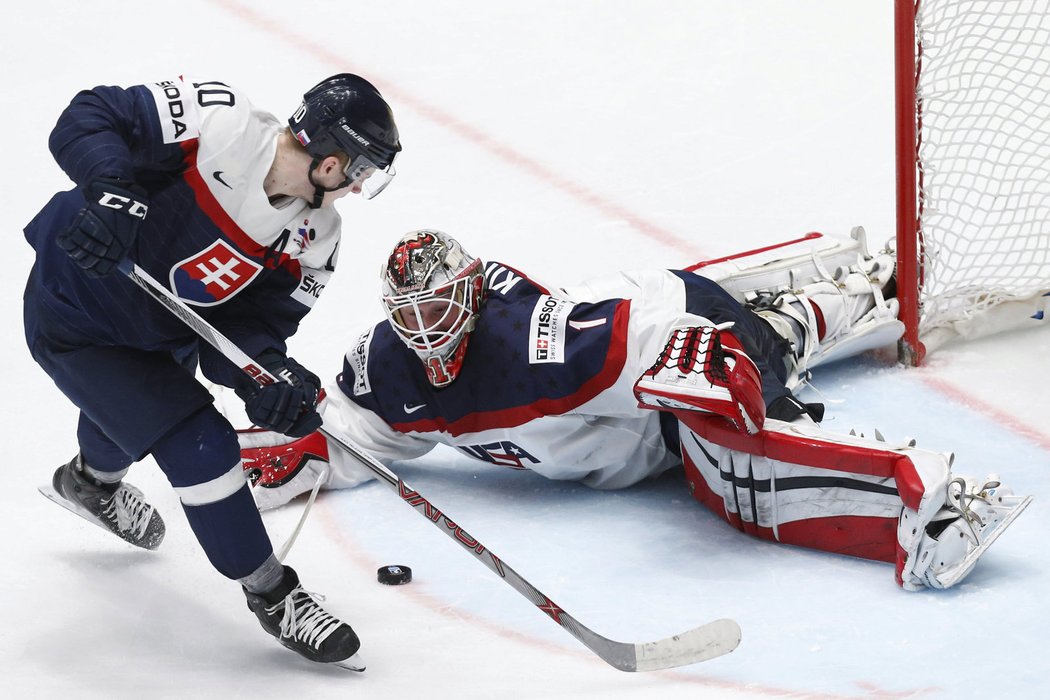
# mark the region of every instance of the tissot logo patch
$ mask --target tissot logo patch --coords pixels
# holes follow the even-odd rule
[[[574,306],[572,302],[541,294],[531,316],[528,352],[528,360],[530,364],[551,363],[564,363],[566,328],[569,315]]]
[[[224,241],[219,240],[206,249],[195,255],[182,261],[172,268],[170,275],[171,285],[176,294],[189,303],[200,306],[209,306],[221,303],[236,294],[249,284],[258,274],[262,266],[246,257]]]
[[[353,391],[355,396],[360,396],[371,392],[367,369],[370,343],[374,329],[370,329],[359,337],[356,343],[346,354],[347,361],[354,374]]]

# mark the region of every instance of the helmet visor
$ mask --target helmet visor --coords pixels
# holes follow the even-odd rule
[[[364,154],[357,154],[350,158],[344,170],[347,185],[354,187],[353,191],[360,194],[366,199],[372,199],[386,188],[396,173],[393,161],[385,168],[379,166],[374,161]]]

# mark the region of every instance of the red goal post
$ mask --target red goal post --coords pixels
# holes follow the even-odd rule
[[[953,338],[986,335],[1040,320],[1050,282],[1050,0],[895,0],[898,297],[906,330],[900,346],[903,361],[920,364],[927,352]]]

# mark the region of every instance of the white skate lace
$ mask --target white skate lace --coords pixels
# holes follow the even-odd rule
[[[971,491],[967,491],[966,480],[958,476],[948,483],[948,496],[945,507],[949,510],[958,513],[967,526],[975,542],[979,542],[978,529],[983,527],[985,523],[984,519],[972,508],[972,504],[976,501],[990,505],[990,499],[985,495],[988,490],[1000,486],[1000,481],[989,481]],[[957,488],[956,492],[953,487]]]
[[[341,621],[326,612],[319,604],[326,598],[322,595],[306,591],[297,585],[281,602],[265,610],[271,615],[283,606],[284,612],[281,622],[280,636],[299,639],[316,648],[336,629],[341,625]]]
[[[143,537],[155,509],[145,501],[142,493],[136,487],[122,484],[109,500],[103,502],[108,504],[102,514],[111,520],[115,520],[119,531],[124,532],[131,532],[137,537]]]

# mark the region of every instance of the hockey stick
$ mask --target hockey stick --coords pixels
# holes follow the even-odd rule
[[[721,619],[658,641],[637,644],[614,641],[596,633],[578,621],[522,577],[500,558],[449,518],[370,454],[358,446],[327,431],[322,426],[320,433],[351,455],[397,493],[399,497],[462,547],[607,663],[622,671],[648,671],[682,666],[714,658],[733,651],[742,639],[738,623],[730,619]],[[262,386],[279,380],[263,368],[180,299],[130,260],[125,260],[119,267],[128,277]]]

